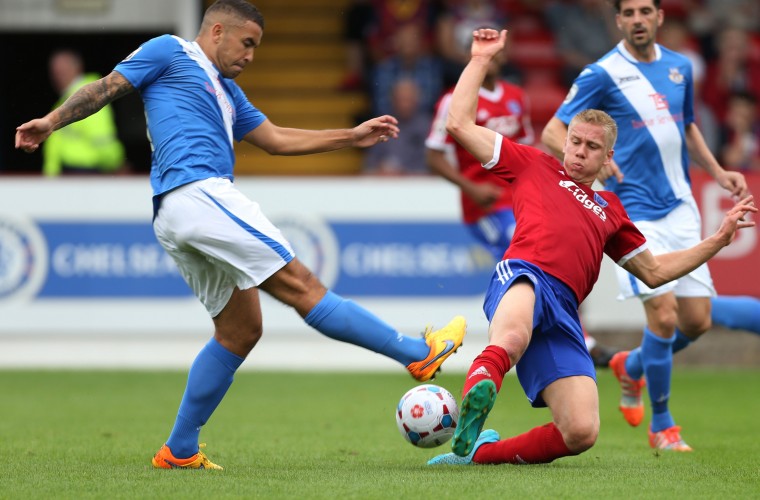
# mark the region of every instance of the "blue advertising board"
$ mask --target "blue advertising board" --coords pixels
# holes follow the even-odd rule
[[[366,221],[358,222],[308,221],[294,219],[277,222],[293,245],[297,255],[328,287],[345,296],[383,297],[408,297],[475,296],[484,292],[494,264],[491,255],[477,244],[461,224],[452,222],[404,222]],[[29,295],[42,299],[155,298],[187,297],[191,294],[174,263],[157,242],[150,223],[113,221],[81,222],[70,221],[62,222],[39,221],[29,224],[16,224],[3,220],[0,229],[0,299],[12,295],[23,288],[35,288]]]

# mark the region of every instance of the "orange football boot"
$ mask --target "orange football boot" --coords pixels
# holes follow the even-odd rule
[[[622,351],[615,354],[610,360],[609,365],[618,381],[622,391],[619,408],[627,422],[632,426],[638,426],[642,422],[644,415],[644,407],[641,394],[643,388],[646,384],[644,379],[636,380],[632,379],[627,373],[625,366],[626,361],[631,351]]]

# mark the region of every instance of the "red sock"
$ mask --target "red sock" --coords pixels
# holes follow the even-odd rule
[[[527,464],[548,463],[558,458],[575,454],[568,449],[559,431],[552,422],[543,426],[537,427],[523,434],[505,440],[481,445],[473,457],[473,462],[481,464],[500,464],[504,463],[517,464]]]
[[[467,374],[463,390],[463,395],[467,393],[476,383],[486,379],[492,380],[496,386],[497,392],[500,390],[504,377],[511,367],[510,359],[506,350],[499,346],[489,345],[474,360]]]

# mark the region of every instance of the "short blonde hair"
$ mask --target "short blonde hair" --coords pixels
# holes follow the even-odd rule
[[[575,123],[584,123],[602,126],[606,142],[607,150],[613,149],[617,138],[617,133],[618,129],[615,121],[610,115],[603,111],[595,109],[586,109],[576,114],[569,123],[568,129],[572,128]]]

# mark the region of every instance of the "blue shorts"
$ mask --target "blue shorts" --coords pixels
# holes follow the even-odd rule
[[[514,213],[512,209],[501,209],[485,216],[479,219],[476,223],[468,224],[467,227],[472,235],[491,252],[497,262],[502,260],[504,253],[509,246],[515,230],[516,224]]]
[[[596,381],[594,365],[585,343],[583,332],[578,315],[578,305],[574,294],[569,287],[556,278],[545,273],[536,266],[523,260],[509,259],[498,263],[485,296],[484,309],[489,324],[505,292],[518,280],[529,280],[534,286],[536,301],[533,318],[533,328],[532,337],[526,351],[518,363],[516,369],[517,375],[527,397],[533,407],[546,407],[541,392],[551,383],[561,378],[584,375]]]

